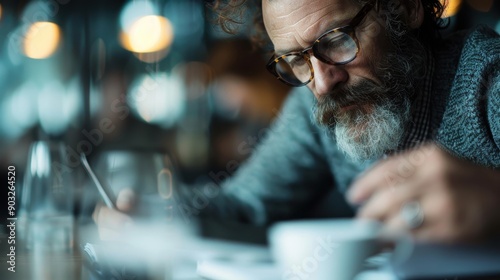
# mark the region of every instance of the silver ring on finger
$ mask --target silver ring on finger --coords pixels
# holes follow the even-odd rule
[[[424,219],[424,214],[421,206],[419,202],[417,201],[411,201],[403,204],[400,214],[401,217],[404,222],[409,229],[414,229],[418,228],[423,225]]]

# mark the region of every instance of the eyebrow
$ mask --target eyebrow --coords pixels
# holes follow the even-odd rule
[[[352,18],[348,19],[344,19],[340,20],[332,21],[324,31],[309,44],[307,48],[311,47],[315,40],[325,33],[334,29],[341,28],[349,24],[352,19]],[[293,52],[300,52],[305,49],[304,48],[300,49],[293,49],[275,50],[275,55],[276,57]]]

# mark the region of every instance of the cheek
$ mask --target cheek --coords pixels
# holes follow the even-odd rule
[[[355,60],[345,66],[346,70],[349,74],[351,82],[355,82],[362,78],[371,80],[377,82],[381,82],[377,77],[376,73],[382,59],[385,55],[385,48],[383,43],[378,40],[373,40],[379,38],[373,38],[366,36],[358,36],[359,44],[359,51]]]
[[[376,77],[375,65],[370,56],[365,53],[360,52],[355,60],[348,64],[344,66],[349,76],[349,81],[347,82],[351,85],[358,82],[363,79],[366,79],[377,82],[377,83],[381,81]]]
[[[315,97],[317,97],[317,95],[315,91],[314,80],[314,78],[310,83],[306,85],[308,89],[312,92]]]

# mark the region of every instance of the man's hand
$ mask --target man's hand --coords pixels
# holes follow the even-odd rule
[[[364,204],[358,213],[358,218],[374,219],[383,222],[389,232],[396,232],[409,230],[418,241],[444,242],[448,243],[478,241],[496,234],[499,238],[500,226],[500,172],[495,170],[479,166],[458,158],[454,157],[438,148],[434,143],[416,149],[384,160],[366,173],[353,184],[349,193],[349,200],[356,204]],[[418,228],[410,229],[401,215],[402,206],[410,202],[417,202],[421,207],[424,217],[423,223]]]
[[[98,204],[95,209],[92,216],[98,228],[100,238],[103,240],[116,240],[120,238],[122,232],[132,225],[132,219],[126,213],[131,212],[134,208],[136,199],[134,192],[130,189],[124,189],[119,194],[117,198],[116,204],[118,211],[107,207],[101,203]]]

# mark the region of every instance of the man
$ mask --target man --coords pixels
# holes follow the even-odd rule
[[[397,0],[381,1],[343,0],[262,0],[262,22],[276,53],[267,67],[277,78],[292,86],[307,86],[312,94],[299,89],[288,98],[281,115],[262,144],[247,163],[239,169],[235,176],[223,184],[221,193],[212,199],[202,213],[263,224],[299,216],[329,190],[335,188],[345,194],[351,203],[360,206],[356,217],[379,220],[391,231],[409,230],[416,239],[424,241],[453,242],[474,241],[500,234],[500,92],[500,40],[497,34],[484,26],[443,39],[438,36],[439,17],[444,9],[437,0]],[[230,18],[227,13],[239,8],[239,3],[217,3],[222,19]],[[180,190],[178,198],[182,207],[190,203],[188,189]],[[98,223],[110,218],[110,209],[97,213]]]

